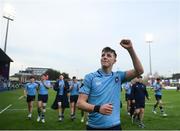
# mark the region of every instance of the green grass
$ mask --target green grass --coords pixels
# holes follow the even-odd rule
[[[152,113],[152,108],[155,102],[154,92],[152,90],[148,90],[149,96],[152,98],[148,101],[146,101],[145,113],[144,122],[146,126],[146,128],[144,129],[151,130],[179,130],[180,128],[180,123],[179,125],[180,117],[180,103],[179,105],[180,99],[180,92],[176,92],[175,90],[163,90],[163,95],[162,99],[165,111],[166,112],[168,116],[166,117],[161,116],[160,111],[161,110],[157,109],[158,113],[156,115]],[[140,128],[136,125],[132,125],[128,116],[124,114],[126,109],[125,110],[126,105],[123,105],[122,113],[121,117],[123,128],[124,129],[131,130],[131,129],[135,130],[139,130]]]
[[[45,124],[39,123],[36,122],[37,114],[36,103],[34,103],[34,107],[32,120],[28,120],[27,117],[27,104],[24,98],[19,100],[18,98],[23,94],[23,89],[19,89],[17,90],[2,92],[0,92],[0,112],[10,104],[12,104],[12,106],[8,109],[2,113],[0,115],[0,129],[3,130],[11,129],[22,130],[20,129],[33,130],[51,130],[62,130],[60,129],[67,130],[84,130],[85,128],[85,123],[81,123],[80,120],[80,112],[78,109],[77,118],[75,121],[71,121],[70,118],[70,112],[69,108],[66,109],[65,114],[65,118],[63,122],[58,122],[58,112],[50,108],[55,96],[55,92],[51,89],[50,92],[47,110],[46,115],[46,122]],[[151,112],[152,110],[153,105],[155,102],[153,91],[149,90],[149,94],[151,98],[150,100],[146,102],[146,104],[144,122],[146,126],[145,130],[180,130],[180,123],[179,125],[180,117],[180,92],[176,92],[175,90],[163,90],[163,99],[165,110],[168,115],[167,117],[162,117],[159,112],[160,112],[158,109],[158,114],[155,115]],[[125,130],[139,130],[140,128],[135,124],[131,124],[131,122],[130,118],[126,113],[126,104],[124,100],[124,92],[122,92],[122,97],[123,107],[121,111],[121,115],[122,127]]]

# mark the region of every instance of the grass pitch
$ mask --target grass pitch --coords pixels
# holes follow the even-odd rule
[[[65,114],[65,118],[63,122],[59,122],[58,119],[58,113],[57,111],[50,108],[51,104],[52,104],[55,97],[56,92],[52,90],[49,91],[49,97],[47,109],[45,116],[46,120],[46,124],[36,122],[37,114],[36,102],[34,103],[33,116],[31,120],[27,119],[27,105],[26,100],[22,97],[23,93],[23,89],[19,89],[15,90],[2,92],[0,92],[0,129],[3,130],[23,130],[21,129],[28,130],[82,130],[86,129],[85,121],[84,124],[80,122],[81,117],[80,110],[78,110],[77,114],[77,118],[73,121],[71,121],[70,116],[70,112],[69,108],[66,109]],[[157,111],[158,112],[156,115],[152,113],[152,108],[155,102],[154,94],[152,90],[149,89],[148,91],[151,98],[149,101],[146,101],[145,113],[144,122],[146,127],[143,130],[180,130],[180,123],[179,125],[180,117],[180,92],[176,92],[175,90],[163,90],[163,96],[162,98],[164,105],[165,112],[169,115],[166,117],[161,116],[159,108]],[[122,97],[123,107],[121,111],[121,115],[122,129],[125,130],[141,130],[136,124],[132,124],[131,121],[130,117],[127,115],[126,110],[126,103],[124,99],[124,90],[122,93]]]

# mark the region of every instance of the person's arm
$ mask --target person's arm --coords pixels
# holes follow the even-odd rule
[[[94,108],[95,105],[94,105],[87,103],[88,96],[85,94],[79,94],[78,101],[77,102],[77,106],[78,108],[88,112],[93,112]]]
[[[148,100],[149,100],[149,96],[146,86],[144,84],[145,88],[145,95]]]
[[[160,88],[157,84],[155,85],[154,86],[154,91],[160,91],[161,90],[161,86]]]
[[[27,92],[28,91],[24,90],[24,97],[27,97]]]
[[[80,93],[82,94],[79,94],[78,100],[77,103],[77,107],[82,110],[89,112],[98,112],[105,115],[110,115],[112,113],[113,107],[111,104],[98,105],[94,105],[87,103],[88,95],[84,94]],[[97,107],[95,106],[99,106],[99,110],[98,111],[94,109]]]
[[[135,86],[132,86],[131,88],[131,92],[130,97],[132,101],[132,103],[135,103]]]
[[[25,85],[24,91],[23,94],[24,92],[24,97],[27,97],[27,85]]]
[[[158,90],[155,86],[153,89],[154,91],[158,91],[159,89]]]
[[[125,79],[128,80],[130,80],[144,73],[144,70],[142,65],[138,57],[137,56],[135,51],[132,45],[132,44],[131,40],[126,39],[128,40],[123,39],[122,41],[121,39],[120,45],[126,49],[129,53],[131,57],[133,63],[134,69],[133,69],[126,71],[126,75]]]
[[[38,91],[39,87],[38,83],[36,86],[36,91]]]
[[[48,89],[52,87],[50,82],[48,83],[45,82],[47,81],[42,81],[42,82],[46,89]]]
[[[80,81],[78,84],[78,91],[80,89],[81,85]]]
[[[69,85],[67,81],[64,81],[65,85],[64,88],[65,90],[69,90]]]
[[[69,91],[71,91],[73,88],[73,82],[71,82],[69,87]]]
[[[160,83],[160,85],[161,89],[165,89],[165,88],[164,84]]]
[[[127,83],[125,83],[124,86],[123,86],[125,91],[127,91]]]

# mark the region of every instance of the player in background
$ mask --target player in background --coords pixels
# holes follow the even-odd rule
[[[29,115],[28,113],[28,118],[31,119],[32,115],[33,105],[34,99],[35,101],[36,91],[38,87],[38,85],[39,84],[35,83],[35,77],[33,76],[30,77],[30,82],[29,82],[25,85],[24,94],[24,95],[27,99],[26,100],[28,105],[28,109]]]
[[[138,121],[138,123],[139,127],[144,128],[145,126],[143,122],[144,115],[145,103],[145,96],[149,101],[148,91],[147,93],[146,87],[143,83],[142,80],[142,76],[139,76],[135,78],[135,82],[132,86],[131,95],[132,103],[134,103],[135,110],[133,115],[132,116],[132,122],[133,124],[134,120]]]
[[[78,82],[76,77],[74,76],[73,75],[72,82],[70,82],[70,87],[69,92],[70,90],[70,104],[71,116],[71,120],[73,120],[77,117],[75,115],[76,113],[76,104],[78,99],[79,91],[80,86],[81,86],[79,82]]]
[[[159,78],[157,78],[155,83],[153,85],[153,90],[154,88],[156,102],[153,108],[152,112],[155,114],[157,114],[156,109],[158,106],[158,104],[162,115],[165,116],[166,116],[168,115],[164,112],[162,100],[162,91],[163,87],[161,83],[161,79]]]
[[[38,115],[37,122],[39,122],[41,120],[42,123],[45,123],[45,117],[46,107],[48,99],[48,89],[52,87],[50,81],[48,79],[48,75],[46,74],[42,74],[41,79],[41,81],[39,83],[38,98]]]
[[[127,82],[124,84],[125,94],[125,99],[127,103],[127,114],[130,115],[131,99],[130,97],[131,93],[131,82]]]

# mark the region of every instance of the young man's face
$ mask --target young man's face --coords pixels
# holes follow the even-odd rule
[[[60,80],[63,80],[64,78],[63,74],[62,76],[61,74],[59,77]]]
[[[35,81],[35,78],[31,78],[30,81],[33,82]]]
[[[42,75],[41,78],[41,80],[46,80],[46,76],[44,75]]]
[[[49,78],[49,75],[46,75],[46,80],[50,79]]]
[[[157,83],[160,83],[160,80],[157,80]]]
[[[73,82],[77,82],[77,79],[73,79]]]
[[[113,65],[116,61],[115,55],[111,52],[102,52],[101,59],[101,63],[102,67],[109,68],[107,67],[112,67]]]

